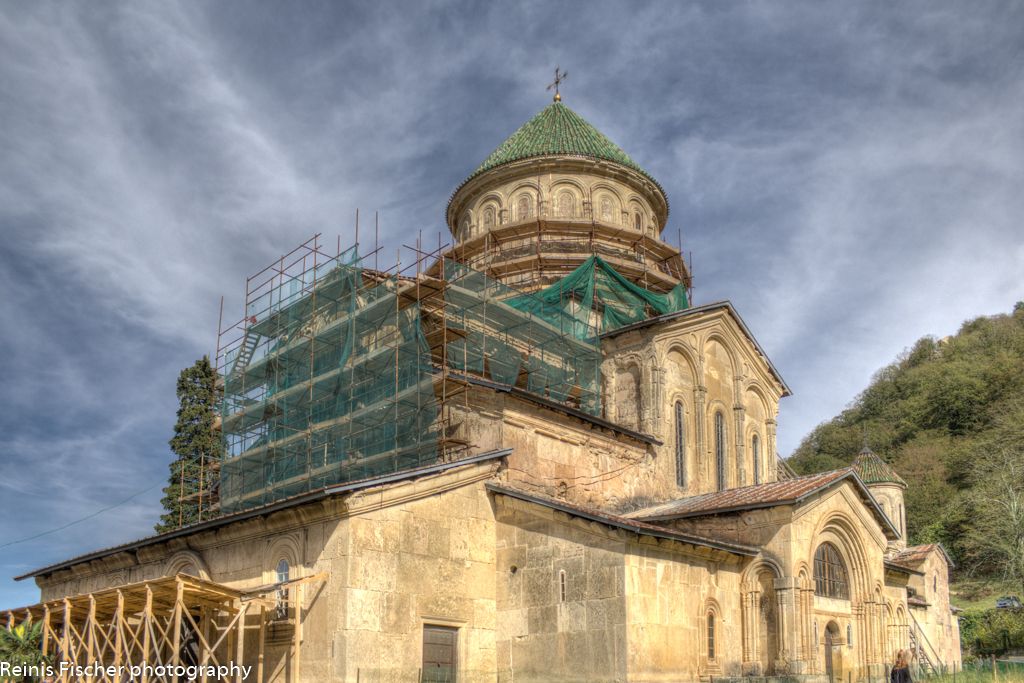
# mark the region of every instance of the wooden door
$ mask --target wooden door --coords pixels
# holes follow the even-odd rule
[[[831,628],[826,628],[824,637],[825,657],[825,671],[828,681],[834,681],[833,656],[833,634]]]
[[[432,683],[452,683],[456,682],[457,658],[457,629],[439,626],[425,625],[423,631],[423,656],[422,681]]]

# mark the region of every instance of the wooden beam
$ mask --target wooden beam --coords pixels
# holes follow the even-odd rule
[[[113,683],[121,683],[122,679],[121,671],[121,667],[125,662],[123,655],[125,649],[124,626],[124,596],[120,589],[117,593],[117,606],[114,621],[115,636],[113,665],[116,667],[116,672],[113,678]]]
[[[93,683],[95,678],[92,674],[92,666],[96,660],[96,602],[94,596],[89,595],[89,606],[84,630],[86,655],[85,662],[87,668],[86,683]]]
[[[180,579],[176,579],[176,596],[175,600],[171,627],[173,630],[171,637],[172,651],[170,661],[173,666],[180,666],[181,635],[182,619],[184,584]]]
[[[150,651],[152,646],[151,639],[152,605],[153,596],[152,587],[147,585],[145,589],[146,594],[146,598],[144,610],[141,616],[141,621],[140,626],[143,631],[142,664],[150,662]],[[148,668],[144,667],[142,674],[142,683],[149,683],[149,679]]]
[[[294,615],[293,638],[293,657],[291,669],[291,680],[295,683],[299,683],[300,679],[300,659],[302,626],[302,588],[299,586],[292,590]]]
[[[256,683],[264,683],[265,638],[266,620],[266,607],[260,604],[259,622],[258,643],[257,674]]]
[[[70,664],[74,663],[75,659],[70,650],[71,609],[71,603],[66,597],[63,601],[64,618],[62,632],[62,645],[61,643],[62,658]],[[68,673],[66,671],[61,674],[61,683],[69,683]]]
[[[235,662],[240,668],[243,665],[244,661],[245,635],[247,609],[244,608],[238,619],[236,643]],[[241,673],[239,673],[235,680],[241,681]]]

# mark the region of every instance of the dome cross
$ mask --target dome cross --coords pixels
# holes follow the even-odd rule
[[[553,101],[560,102],[561,98],[559,90],[561,84],[568,76],[568,72],[561,72],[560,67],[556,65],[554,81],[545,88],[549,91],[554,89],[555,93]]]

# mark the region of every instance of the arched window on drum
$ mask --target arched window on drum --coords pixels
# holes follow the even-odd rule
[[[572,218],[575,213],[575,199],[571,192],[567,191],[564,191],[559,194],[557,205],[558,215],[561,218]]]
[[[518,197],[516,207],[517,215],[517,219],[522,220],[530,218],[533,214],[533,208],[532,199],[528,194],[523,194]]]

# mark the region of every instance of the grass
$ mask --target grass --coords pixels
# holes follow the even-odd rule
[[[1020,683],[1024,683],[1024,666],[1012,666],[1005,668],[1001,661],[998,667],[998,679],[994,678],[991,669],[984,669],[965,666],[964,670],[954,674],[947,674],[927,678],[927,683],[966,683]]]
[[[956,582],[950,586],[950,602],[956,607],[966,610],[978,610],[994,608],[996,600],[1000,597],[1008,595],[1015,595],[1023,598],[1021,585],[999,580],[985,580],[965,579]]]

